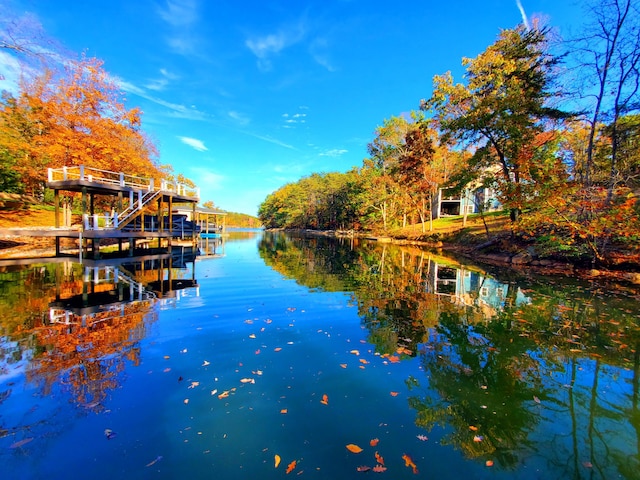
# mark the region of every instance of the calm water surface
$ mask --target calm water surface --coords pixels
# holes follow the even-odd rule
[[[43,263],[0,267],[0,478],[60,478],[214,478],[218,479],[303,477],[333,479],[383,475],[390,478],[516,478],[521,479],[640,478],[640,379],[638,291],[630,287],[580,282],[569,278],[484,270],[420,250],[366,242],[299,238],[245,231],[221,240],[211,239],[196,260],[187,254],[150,258],[142,262]]]

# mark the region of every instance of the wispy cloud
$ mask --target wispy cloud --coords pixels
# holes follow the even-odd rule
[[[521,15],[523,22],[527,30],[530,30],[530,25],[526,14],[522,4],[520,0],[516,0],[516,3]]]
[[[332,149],[326,151],[319,154],[319,156],[323,156],[332,157],[334,158],[339,157],[346,153],[348,153],[348,150],[344,149]]]
[[[258,66],[260,70],[267,71],[272,68],[272,63],[271,58],[279,54],[283,50],[301,41],[305,35],[305,29],[302,23],[301,23],[282,29],[276,33],[269,34],[261,36],[252,36],[245,41],[245,44],[258,59]]]
[[[251,132],[245,131],[243,133],[250,136],[264,141],[270,143],[289,149],[297,150],[294,146],[293,146],[267,135],[262,135]]]
[[[193,120],[205,120],[207,115],[193,107],[188,107],[184,105],[169,102],[148,93],[145,89],[124,80],[116,78],[115,80],[123,91],[127,93],[133,94],[166,108],[170,110],[170,116],[177,118],[181,118]]]
[[[163,4],[158,6],[157,10],[159,17],[171,26],[167,39],[167,43],[172,50],[183,55],[191,54],[198,51],[194,40],[193,27],[199,20],[199,4],[198,0],[166,0]]]
[[[330,72],[337,71],[330,59],[328,51],[328,43],[326,39],[322,38],[317,38],[311,43],[309,51],[313,59],[320,65]]]
[[[178,75],[173,74],[163,68],[164,69],[160,69],[160,77],[150,80],[145,87],[150,90],[158,91],[162,91],[169,85],[171,81],[175,81],[179,78]]]
[[[291,114],[287,113],[282,114],[283,119],[284,123],[283,128],[294,128],[298,124],[302,124],[306,123],[307,113],[299,112]]]
[[[189,137],[187,137],[179,136],[180,141],[185,144],[193,148],[198,151],[207,151],[208,149],[201,140]]]
[[[198,20],[198,15],[197,11],[198,7],[198,2],[195,0],[166,0],[163,5],[158,7],[158,14],[164,21],[175,27],[181,27],[188,26],[194,23]]]
[[[231,118],[239,124],[239,125],[244,126],[248,125],[250,122],[250,118],[247,116],[235,111],[230,111],[226,114]]]

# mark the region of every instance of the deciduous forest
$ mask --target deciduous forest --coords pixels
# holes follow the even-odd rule
[[[529,27],[522,25],[501,31],[494,42],[475,58],[463,58],[464,77],[457,81],[449,71],[434,77],[430,97],[416,100],[415,110],[385,119],[376,129],[362,165],[344,173],[318,173],[286,185],[269,195],[260,207],[259,216],[266,227],[371,231],[385,234],[408,224],[420,224],[427,236],[433,219],[438,216],[438,197],[460,195],[474,199],[473,210],[481,215],[497,204],[510,216],[512,238],[531,243],[548,254],[594,263],[605,262],[612,251],[634,254],[640,245],[640,206],[638,202],[640,165],[640,12],[637,0],[600,0],[586,5],[585,24],[574,38],[560,39],[552,27],[537,18]],[[472,194],[489,189],[495,198]]]

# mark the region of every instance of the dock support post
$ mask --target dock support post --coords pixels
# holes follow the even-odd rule
[[[59,228],[60,226],[60,206],[59,191],[58,189],[54,189],[54,208],[55,224],[55,228]]]

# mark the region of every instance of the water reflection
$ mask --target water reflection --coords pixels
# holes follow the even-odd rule
[[[267,265],[311,288],[350,292],[377,353],[392,362],[419,357],[424,375],[410,375],[406,380],[410,406],[415,412],[415,425],[438,435],[442,444],[451,445],[469,457],[508,470],[529,466],[547,471],[545,478],[640,477],[640,366],[637,291],[616,291],[604,285],[582,283],[572,278],[538,277],[530,273],[510,276],[459,263],[418,249],[355,240],[307,239],[267,234],[260,244],[260,253]]]
[[[0,320],[0,381],[11,388],[10,379],[24,373],[28,383],[35,386],[41,395],[49,395],[60,386],[74,404],[90,410],[100,410],[108,392],[119,386],[121,375],[127,364],[137,365],[140,361],[139,342],[145,337],[147,329],[157,319],[158,309],[173,306],[187,289],[198,294],[193,253],[180,249],[171,254],[133,259],[74,262],[58,260],[54,262],[6,267],[0,274],[0,309],[5,313]],[[10,389],[0,393],[0,401],[6,400],[11,393]]]

